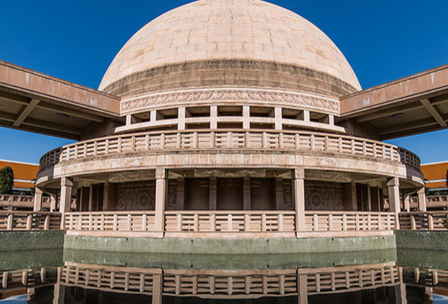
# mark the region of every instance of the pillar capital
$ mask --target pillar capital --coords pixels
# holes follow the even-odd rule
[[[305,179],[305,170],[302,168],[295,168],[293,171],[293,175],[294,179]]]
[[[157,168],[155,172],[155,178],[158,179],[165,179],[166,177],[166,170],[163,168]]]
[[[62,177],[61,180],[61,186],[63,186],[72,187],[73,185],[73,180],[69,178],[65,177]]]
[[[388,188],[389,187],[399,186],[400,185],[399,178],[397,177],[391,177],[393,178],[388,179],[387,184]]]

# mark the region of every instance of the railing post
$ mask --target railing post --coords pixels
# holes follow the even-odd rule
[[[147,214],[143,214],[142,217],[142,228],[141,226],[142,231],[146,231],[147,229]]]
[[[127,219],[127,229],[128,231],[132,231],[132,215],[130,214],[128,214]]]
[[[416,230],[416,223],[415,216],[411,214],[410,217],[410,222],[411,230]]]
[[[216,231],[216,213],[215,215],[214,213],[210,215],[210,225],[211,231]]]
[[[27,217],[26,226],[26,230],[32,230],[32,224],[33,218],[33,214],[28,214]]]
[[[332,231],[333,223],[333,215],[330,213],[328,217],[328,231]]]
[[[183,230],[183,224],[182,226],[183,217],[181,213],[177,214],[177,230],[178,232],[182,232]]]
[[[250,221],[251,219],[250,214],[246,213],[244,216],[244,229],[247,233],[250,229]]]
[[[7,230],[13,230],[13,227],[14,215],[15,214],[12,213],[8,214],[7,223]]]
[[[356,226],[355,230],[358,231],[360,230],[360,221],[359,214],[356,214],[355,217],[355,222]]]
[[[319,227],[319,219],[317,214],[314,214],[313,217],[313,231],[318,231]]]
[[[434,222],[433,215],[431,214],[426,215],[428,216],[428,229],[430,230],[434,230]]]
[[[93,216],[94,215],[90,214],[88,216],[88,229],[89,231],[93,230]]]
[[[345,214],[343,214],[342,219],[343,223],[342,221],[343,231],[345,231],[347,230],[347,215]]]
[[[266,224],[266,215],[264,212],[261,216],[261,228],[262,232],[266,232],[267,229]]]
[[[113,216],[113,229],[114,231],[118,230],[118,216],[119,215],[115,214]]]
[[[232,222],[232,215],[230,212],[228,215],[227,223],[228,221],[227,225],[228,223],[228,229],[226,230],[231,231],[232,231],[232,225],[233,227]]]
[[[193,231],[198,232],[199,230],[199,214],[197,213],[195,213],[193,219]]]
[[[50,214],[46,214],[44,224],[44,230],[49,230],[50,228]]]
[[[279,213],[277,219],[278,223],[278,231],[281,232],[283,231],[283,214],[280,213],[280,215]]]

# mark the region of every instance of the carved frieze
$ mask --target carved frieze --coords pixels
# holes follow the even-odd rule
[[[306,210],[338,211],[344,210],[343,193],[343,185],[338,183],[316,182],[305,182],[305,190]]]
[[[146,181],[146,182],[118,184],[117,189],[117,210],[123,211],[136,210],[155,210],[155,185],[154,181]]]
[[[153,106],[162,105],[210,101],[236,101],[240,100],[262,102],[270,102],[289,103],[306,107],[323,109],[336,112],[339,111],[339,104],[337,100],[323,98],[313,95],[282,91],[268,90],[228,89],[221,89],[203,90],[191,90],[163,93],[159,93],[148,95],[141,97],[121,101],[121,111],[124,112],[148,108]]]

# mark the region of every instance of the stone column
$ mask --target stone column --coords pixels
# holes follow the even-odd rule
[[[163,237],[164,227],[165,208],[166,190],[167,178],[165,169],[156,169],[155,176],[156,180],[155,207],[155,228],[156,232],[161,232]]]
[[[249,211],[252,209],[251,198],[251,181],[249,176],[245,176],[243,180],[243,201],[244,209],[245,211]]]
[[[209,210],[212,211],[213,211],[217,210],[217,180],[216,176],[211,176],[209,179]]]
[[[308,304],[308,296],[307,279],[307,275],[298,273],[297,279],[298,299],[298,304]]]
[[[43,193],[41,189],[37,187],[35,187],[34,201],[34,205],[33,210],[35,212],[42,211],[42,197]]]
[[[296,231],[301,232],[305,231],[305,185],[304,187],[305,172],[303,168],[297,168],[293,170],[293,177],[294,177],[293,181],[294,199],[295,203],[296,221]]]
[[[57,208],[57,195],[53,194],[51,194],[50,199],[50,212],[55,212]]]
[[[404,195],[403,196],[403,207],[404,211],[409,212],[410,212],[410,194],[406,194]]]
[[[418,207],[419,211],[422,211],[426,212],[427,210],[427,204],[425,192],[425,188],[423,187],[417,192],[418,196]]]
[[[372,200],[371,189],[370,185],[367,185],[367,211],[370,212],[372,211]]]
[[[61,229],[65,229],[65,214],[66,212],[70,212],[71,200],[72,193],[73,181],[72,179],[66,177],[62,177],[61,180],[60,204],[61,222]]]
[[[344,185],[344,203],[345,211],[358,211],[357,198],[357,190],[356,183],[352,182],[352,183]]]
[[[282,210],[283,205],[284,205],[283,186],[283,178],[281,177],[277,177],[275,180],[275,192],[276,206],[276,210],[278,211]]]
[[[389,179],[387,183],[388,188],[389,200],[389,210],[390,212],[394,212],[396,215],[396,229],[399,229],[399,221],[398,214],[401,210],[400,209],[400,202],[399,183],[399,179],[398,177],[394,177],[390,179]]]

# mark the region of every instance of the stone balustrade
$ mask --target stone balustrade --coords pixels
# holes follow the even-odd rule
[[[395,213],[377,212],[323,212],[305,211],[305,225],[303,231],[298,231],[296,224],[296,215],[294,211],[166,211],[164,215],[165,231],[156,231],[156,215],[154,211],[120,211],[118,212],[76,212],[66,213],[64,219],[64,226],[71,235],[91,235],[106,236],[110,235],[145,236],[150,237],[155,235],[175,238],[182,237],[220,237],[224,234],[228,237],[238,238],[263,237],[301,237],[319,234],[343,235],[353,233],[361,235],[375,233],[391,233],[396,227]]]
[[[382,212],[324,212],[326,211],[313,212],[307,211],[305,215],[305,223],[306,231],[311,232],[342,231],[388,231],[396,229],[396,221],[394,213]]]
[[[448,211],[434,211],[430,212],[403,212],[399,214],[400,224],[400,229],[405,230],[448,230]]]
[[[37,287],[50,286],[57,283],[58,279],[58,273],[57,268],[53,267],[51,268],[29,269],[25,269],[8,271],[0,272],[0,293],[6,291],[18,290],[22,290],[25,288],[33,288]]]
[[[398,285],[402,282],[401,269],[392,262],[385,263],[323,268],[304,268],[249,270],[224,270],[169,269],[141,268],[84,264],[67,262],[61,269],[60,284],[67,286],[75,286],[85,288],[99,288],[103,290],[116,292],[123,291],[150,295],[159,294],[175,296],[193,296],[206,297],[210,295],[218,296],[222,298],[242,298],[258,296],[276,296],[309,295],[339,292],[358,291],[364,288],[372,288]]]
[[[17,208],[22,209],[33,209],[34,203],[34,196],[22,195],[18,195],[0,194],[0,208],[13,209]],[[43,197],[42,200],[42,207],[46,209],[50,209],[50,197]]]
[[[157,133],[149,132],[145,133],[127,134],[79,142],[53,150],[43,156],[40,161],[41,170],[47,167],[62,162],[104,156],[146,152],[146,151],[208,149],[239,149],[308,151],[375,158],[404,163],[415,168],[420,169],[420,160],[416,155],[404,149],[384,143],[347,136],[308,132],[246,131],[225,130],[216,132],[202,131],[194,132],[190,131]]]
[[[11,231],[48,230],[59,230],[60,228],[61,214],[53,212],[35,212],[13,211],[0,211],[0,231],[4,230]]]

